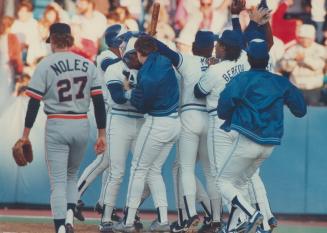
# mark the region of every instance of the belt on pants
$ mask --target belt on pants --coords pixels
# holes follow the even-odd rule
[[[87,114],[84,113],[80,114],[62,114],[58,113],[60,114],[48,114],[47,117],[49,119],[67,119],[72,120],[87,119]]]

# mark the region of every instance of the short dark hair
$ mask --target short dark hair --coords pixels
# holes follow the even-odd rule
[[[135,50],[141,54],[143,56],[147,56],[151,53],[157,51],[158,49],[157,45],[154,39],[151,37],[147,35],[141,35],[136,41],[134,46]]]
[[[225,53],[224,60],[227,60],[234,61],[238,60],[241,54],[242,50],[242,48],[238,46],[234,46],[226,44],[221,41],[218,42],[218,43],[225,48]]]
[[[50,36],[50,43],[54,45],[58,48],[69,48],[73,46],[74,44],[74,38],[71,34],[65,33],[67,34],[64,34],[55,33]]]
[[[205,48],[198,48],[193,42],[192,47],[192,53],[197,56],[200,56],[208,58],[211,57],[213,52],[214,46],[209,47]]]
[[[248,55],[248,60],[250,65],[252,69],[266,69],[267,65],[268,67],[269,57],[261,59],[256,59]]]

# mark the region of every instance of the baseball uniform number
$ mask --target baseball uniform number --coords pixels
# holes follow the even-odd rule
[[[72,101],[72,95],[70,94],[67,95],[67,91],[68,93],[71,89],[71,85],[72,87],[71,81],[68,79],[64,79],[59,81],[58,81],[57,85],[58,89],[59,99],[60,102]],[[87,80],[87,77],[85,76],[80,76],[82,77],[77,77],[73,78],[73,83],[79,85],[79,90],[75,97],[77,98],[75,99],[82,99],[84,98],[84,94],[83,92],[85,88]]]

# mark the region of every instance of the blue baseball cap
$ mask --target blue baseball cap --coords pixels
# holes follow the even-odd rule
[[[218,37],[218,42],[222,42],[223,44],[233,46],[242,47],[242,39],[240,34],[234,31],[230,30],[225,30],[219,38]]]
[[[264,40],[260,39],[255,39],[251,41],[250,41],[248,46],[246,50],[247,54],[251,57],[255,59],[264,59],[269,58],[269,52],[267,43]]]
[[[194,45],[195,46],[198,48],[206,48],[213,47],[214,45],[215,37],[213,33],[214,32],[208,31],[198,31],[195,36]]]
[[[106,45],[109,47],[118,48],[124,41],[128,41],[128,40],[131,36],[131,32],[128,31],[126,27],[120,24],[115,24],[113,25],[108,27],[105,32],[104,34]]]

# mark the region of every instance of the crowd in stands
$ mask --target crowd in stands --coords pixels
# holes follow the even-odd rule
[[[25,87],[37,63],[45,56],[50,53],[50,49],[46,42],[49,32],[50,25],[56,22],[64,22],[70,24],[75,41],[72,51],[94,61],[97,54],[102,50],[106,49],[103,40],[103,33],[108,26],[118,23],[126,25],[131,31],[146,30],[151,15],[153,0],[78,0],[72,1],[74,9],[67,8],[63,1],[52,1],[45,7],[42,17],[37,20],[33,15],[33,1],[21,0],[16,7],[15,17],[5,16],[1,17],[0,34],[0,68],[1,80],[0,85],[7,85],[9,90],[15,95],[23,95]],[[320,106],[327,104],[327,88],[325,87],[327,70],[327,24],[326,9],[327,1],[323,0],[267,0],[269,7],[272,11],[271,25],[274,38],[274,45],[270,54],[275,72],[285,75],[302,91],[309,105]],[[185,53],[190,53],[195,34],[199,30],[210,30],[219,35],[223,30],[231,27],[231,20],[230,5],[232,0],[158,0],[161,5],[156,37],[172,48]],[[245,27],[249,22],[249,12],[253,6],[258,4],[260,0],[247,0],[246,9],[240,15],[241,26]]]

